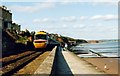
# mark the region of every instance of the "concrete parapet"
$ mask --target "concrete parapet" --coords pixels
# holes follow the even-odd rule
[[[50,74],[51,72],[54,60],[57,47],[58,46],[55,46],[48,56],[38,68],[34,73],[35,74],[42,74],[40,75],[46,74]]]

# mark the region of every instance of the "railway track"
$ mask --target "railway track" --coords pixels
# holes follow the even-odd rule
[[[16,55],[12,55],[8,57],[5,57],[0,59],[0,63],[2,63],[2,68],[0,68],[0,74],[3,76],[10,76],[17,72],[17,71],[21,69],[26,65],[36,58],[44,52],[36,51],[38,52],[34,51],[27,51]]]

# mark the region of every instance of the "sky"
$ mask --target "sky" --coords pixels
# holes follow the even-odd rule
[[[9,2],[10,1],[2,2],[2,5],[8,6],[7,7],[10,11],[11,9],[13,22],[14,22],[21,25],[21,29],[23,30],[27,29],[30,31],[39,31],[43,30],[46,31],[50,33],[56,33],[61,35],[79,39],[93,40],[108,39],[118,39],[118,0],[98,0],[84,1],[80,0],[80,1],[75,0],[75,1],[66,0],[62,1],[54,1],[49,0],[45,1],[39,1],[34,2],[34,1],[25,2],[23,1],[19,2],[15,1]]]

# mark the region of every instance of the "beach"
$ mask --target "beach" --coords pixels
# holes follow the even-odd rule
[[[119,74],[119,76],[120,76],[119,71],[120,65],[119,67],[120,63],[120,61],[119,57],[120,59],[118,52],[119,54],[119,50],[120,46],[117,44],[120,42],[112,41],[106,41],[102,42],[93,44],[87,43],[89,44],[85,44],[81,45],[83,46],[79,45],[74,48],[79,47],[78,49],[83,49],[81,48],[88,49],[91,51],[87,54],[78,54],[77,56],[81,58],[91,64],[97,68],[95,69],[99,69],[103,71],[108,74]]]
[[[119,73],[119,69],[117,68],[120,68],[119,64],[120,64],[118,61],[118,59],[116,58],[83,58],[83,60],[87,61],[87,62],[92,64],[92,65],[96,67],[96,69],[100,69],[104,71],[108,74],[118,74]],[[120,74],[118,75],[120,76]]]

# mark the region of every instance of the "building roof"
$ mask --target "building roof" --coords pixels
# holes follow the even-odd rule
[[[6,6],[0,6],[0,9],[9,13],[12,14],[10,11],[11,10],[8,10]]]

